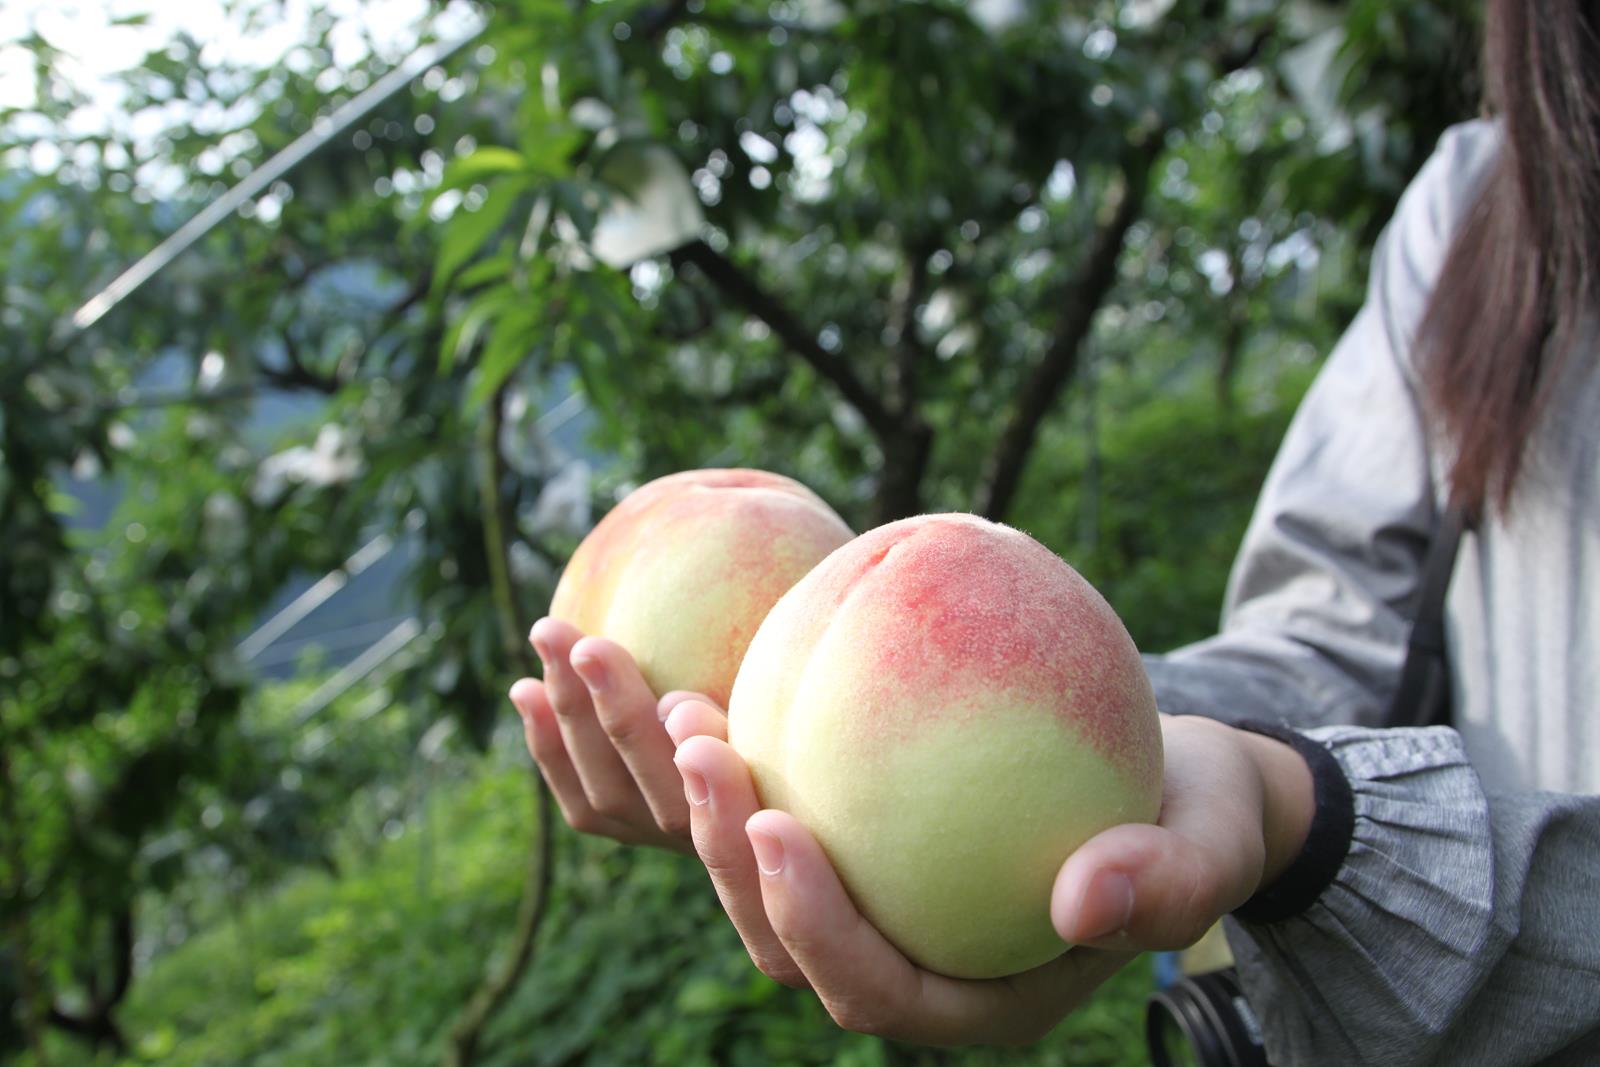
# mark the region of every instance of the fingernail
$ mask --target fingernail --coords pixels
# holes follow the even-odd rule
[[[675,717],[670,711],[663,723],[664,728],[676,746],[683,743],[690,735],[683,717]],[[678,726],[674,727],[672,722],[677,722]]]
[[[508,691],[508,698],[512,702],[513,706],[521,717],[525,720],[529,717],[522,707]]]
[[[684,780],[686,796],[690,803],[696,806],[705,806],[709,801],[709,788],[703,776],[696,771],[680,766],[680,771]]]
[[[754,852],[758,868],[762,874],[771,877],[782,873],[784,861],[784,848],[780,839],[774,835],[761,830],[747,828],[747,834]]]
[[[571,660],[574,669],[592,691],[599,691],[605,688],[608,680],[606,671],[604,666],[599,660],[591,658],[584,658]]]
[[[1108,936],[1126,928],[1133,912],[1134,894],[1131,880],[1123,873],[1112,870],[1103,870],[1094,875],[1086,889],[1079,913],[1079,929],[1076,936],[1078,941],[1091,941]]]

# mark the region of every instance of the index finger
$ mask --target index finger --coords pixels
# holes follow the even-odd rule
[[[770,925],[838,1023],[850,1030],[930,1044],[1016,1044],[1036,1040],[1133,956],[1128,954],[1075,949],[1042,966],[1018,976],[980,980],[953,979],[915,966],[858,912],[817,842],[796,819],[782,812],[764,809],[751,817],[746,825],[761,874],[761,893]]]

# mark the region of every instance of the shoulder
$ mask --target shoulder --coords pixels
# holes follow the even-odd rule
[[[1479,190],[1501,148],[1502,132],[1498,123],[1482,119],[1449,127],[1402,196],[1385,238],[1388,252],[1401,252],[1419,268],[1431,262],[1435,269],[1423,272],[1433,276],[1447,253],[1453,234],[1478,197]]]
[[[1374,250],[1368,293],[1369,301],[1381,312],[1391,348],[1408,365],[1412,342],[1440,273],[1457,229],[1477,199],[1482,184],[1500,151],[1503,135],[1497,122],[1477,120],[1449,127],[1401,197],[1396,210]]]
[[[1403,196],[1397,218],[1404,220],[1410,227],[1445,243],[1476,199],[1482,182],[1501,149],[1502,131],[1498,123],[1483,118],[1449,127]]]

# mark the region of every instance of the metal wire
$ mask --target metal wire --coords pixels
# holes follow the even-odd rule
[[[453,41],[422,46],[366,89],[327,116],[316,120],[310,129],[202,210],[77,309],[64,324],[59,342],[64,342],[88,329],[170,264],[243,205],[349,127],[360,120],[431,67],[447,59],[480,36],[488,23],[482,22]]]

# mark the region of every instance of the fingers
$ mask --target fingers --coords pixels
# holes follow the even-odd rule
[[[1166,730],[1167,763],[1160,825],[1128,824],[1104,831],[1076,850],[1059,871],[1052,895],[1052,921],[1060,935],[1071,943],[1150,950],[1176,950],[1192,944],[1221,916],[1244,902],[1260,881],[1265,856],[1259,778],[1247,757],[1219,724],[1198,722]]]
[[[524,678],[513,684],[509,696],[523,719],[527,744],[567,823],[580,832],[604,835],[619,839],[627,836],[627,828],[595,811],[588,799],[578,775],[566,750],[544,684],[536,679]]]
[[[571,650],[581,637],[575,626],[547,617],[534,625],[530,638],[544,665],[544,683],[565,747],[593,810],[616,821],[631,823],[638,822],[648,807],[631,773],[598,720],[586,683],[571,667]]]
[[[689,817],[681,776],[671,762],[675,746],[657,715],[658,702],[630,655],[614,642],[598,637],[584,637],[571,647],[570,665],[587,687],[595,716],[646,802],[657,826],[673,836],[688,837]]]
[[[666,729],[679,744],[676,759],[690,804],[693,841],[723,904],[758,967],[776,980],[797,987],[812,987],[839,1025],[856,1031],[928,1044],[1027,1043],[1040,1038],[1067,1012],[1133,956],[1129,953],[1076,949],[1026,974],[982,982],[952,979],[916,968],[858,912],[818,843],[793,817],[779,811],[761,810],[747,766],[725,741],[726,718],[707,702],[685,699],[671,709]]]
[[[691,737],[703,735],[723,741],[727,741],[727,716],[703,698],[697,698],[691,694],[685,694],[688,699],[682,700],[673,707],[665,718],[665,728],[674,744],[680,746]]]
[[[1063,938],[1071,943],[1175,951],[1194,943],[1227,908],[1221,903],[1220,878],[1211,859],[1186,838],[1158,826],[1122,826],[1098,835],[1070,858],[1058,876],[1052,898],[1052,921]]]
[[[680,704],[689,700],[697,700],[703,702],[710,703],[710,699],[703,694],[681,690],[673,690],[661,697],[656,710],[658,719],[665,723],[672,711]]]
[[[922,981],[916,968],[859,915],[815,839],[788,814],[768,809],[753,814],[745,823],[746,851],[753,854],[758,873],[760,898],[769,926],[841,1027],[882,1036],[894,1036],[910,1025],[909,1008],[920,1000]]]
[[[628,842],[693,851],[688,836],[688,815],[679,775],[671,763],[672,743],[658,719],[657,701],[627,652],[613,642],[584,637],[574,626],[548,617],[536,623],[529,637],[544,664],[544,680],[523,679],[512,688],[512,698],[523,718],[528,745],[570,825],[579,830]]]
[[[685,739],[677,751],[676,760],[690,806],[692,839],[726,911],[738,931],[753,961],[764,974],[789,986],[804,987],[807,980],[772,929],[763,906],[760,879],[744,824],[759,808],[753,784],[743,761],[724,741],[716,737],[689,733],[690,718],[712,710],[710,706],[688,701],[679,705],[668,719],[668,730]]]
[[[1064,1013],[1124,964],[1131,956],[1087,950],[1071,952],[1025,975],[986,981],[952,979],[917,968],[858,912],[819,845],[797,820],[782,811],[764,810],[751,817],[745,825],[758,866],[764,909],[774,932],[840,1026],[856,1031],[927,1044],[1026,1043],[1042,1037]]]

